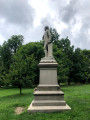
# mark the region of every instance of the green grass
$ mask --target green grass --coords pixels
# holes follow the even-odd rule
[[[81,85],[77,86],[61,87],[61,90],[64,92],[65,96],[65,100],[67,103],[71,108],[71,110],[70,111],[66,111],[57,113],[37,113],[31,114],[27,113],[27,109],[29,105],[33,99],[33,89],[23,89],[22,91],[23,93],[20,97],[19,93],[19,89],[15,88],[9,89],[0,88],[0,120],[90,120],[90,85]],[[18,115],[16,115],[14,111],[17,106],[24,106],[26,109],[22,114]]]

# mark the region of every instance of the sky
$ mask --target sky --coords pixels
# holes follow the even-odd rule
[[[71,42],[71,45],[74,45],[76,49],[78,47],[82,49],[90,49],[90,0],[0,0],[0,45],[2,45],[4,41],[6,41],[13,35],[23,35],[24,37],[24,44],[31,42],[39,41],[42,40],[42,37],[44,33],[44,27],[47,26],[51,27],[56,29],[60,36],[60,40],[61,38],[65,38],[68,36]]]

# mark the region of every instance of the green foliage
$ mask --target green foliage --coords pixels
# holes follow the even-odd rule
[[[12,54],[16,53],[17,49],[22,45],[24,38],[22,35],[15,35],[11,36],[11,37],[8,41],[9,48],[12,52]]]
[[[58,64],[58,81],[59,83],[63,82],[67,82],[68,77],[67,79],[68,75],[67,77],[68,72],[68,69],[65,64],[67,59],[66,58],[65,52],[64,54],[61,49],[59,49],[55,44],[53,48],[54,50],[54,56]]]
[[[31,57],[29,56],[33,55],[33,59],[35,59],[31,61],[34,61],[36,62],[35,70],[36,68],[35,75],[36,73],[35,77],[36,75],[34,83],[37,84],[38,84],[39,80],[39,74],[38,63],[39,63],[41,58],[44,56],[43,47],[42,43],[40,42],[31,42],[27,44],[22,46],[19,50],[19,52],[18,50],[16,54],[20,53],[18,54],[23,57],[21,58],[25,60],[25,58],[26,56]]]
[[[22,45],[24,37],[21,35],[13,35],[6,43],[5,41],[1,47],[0,45],[0,86],[5,85],[12,84],[19,87],[20,89],[20,91],[23,86],[30,86],[37,85],[39,81],[39,73],[38,64],[40,61],[43,56],[44,58],[44,53],[43,46],[44,42],[43,41],[37,42],[31,42],[25,45]],[[78,83],[78,82],[83,83],[89,83],[90,81],[90,50],[81,50],[80,48],[76,48],[74,51],[74,46],[72,46],[70,41],[68,37],[60,39],[59,36],[58,32],[54,29],[50,28],[51,35],[51,39],[53,43],[53,54],[55,58],[58,63],[58,80],[59,84],[61,83],[65,83],[69,85],[70,85],[71,82]]]
[[[82,50],[81,52],[83,55],[83,61],[85,65],[84,68],[86,81],[89,83],[90,83],[90,50]]]
[[[59,39],[59,35],[56,30],[57,29],[54,29],[50,28],[51,37],[51,41],[54,42],[55,42]]]
[[[38,75],[39,77],[38,73],[39,75],[38,64],[39,63],[41,56],[42,58],[43,52],[42,46],[39,42],[33,43],[33,42],[22,46],[17,52],[14,57],[14,61],[12,65],[11,66],[9,74],[10,75],[11,83],[14,85],[19,87],[21,91],[22,86],[23,87],[29,86],[30,87],[38,83],[39,78]]]
[[[5,41],[2,46],[1,53],[1,57],[3,66],[8,70],[12,61],[12,55],[10,50],[9,47],[8,43]]]
[[[79,49],[81,48],[77,48],[76,50],[75,48],[75,51],[73,55],[73,68],[71,72],[72,76],[70,77],[72,77],[74,82],[79,82],[84,83],[88,81],[87,79],[88,79],[87,75],[88,71],[88,64],[89,66],[88,61],[89,60],[85,55],[84,57],[83,52]]]
[[[2,62],[4,66],[7,70],[9,69],[10,65],[13,61],[12,58],[13,60],[13,55],[15,54],[17,49],[22,45],[23,39],[24,39],[22,35],[18,35],[17,37],[17,35],[13,35],[7,42],[5,41],[2,46],[1,48],[0,46],[0,53],[2,61]]]
[[[35,74],[36,67],[36,63],[33,57],[33,55],[29,56],[25,56],[24,60],[23,58],[24,57],[19,54],[18,54],[14,57],[14,61],[12,65],[11,64],[10,72],[9,73],[12,85],[17,86],[20,88],[20,95],[21,93],[21,88],[25,86],[30,86],[34,84]]]
[[[54,56],[58,63],[59,64],[58,69],[58,77],[59,83],[62,82],[67,83],[67,81],[69,85],[70,84],[70,80],[69,75],[70,77],[70,71],[72,70],[73,62],[72,60],[73,50],[74,47],[72,45],[71,47],[70,40],[67,38],[64,39],[64,38],[60,40],[56,40],[56,41],[53,48],[54,54]]]
[[[0,87],[1,85],[5,85],[9,84],[9,75],[8,77],[10,66],[13,62],[13,57],[17,50],[22,44],[23,40],[24,39],[22,35],[13,35],[7,42],[5,41],[1,47],[0,45]]]

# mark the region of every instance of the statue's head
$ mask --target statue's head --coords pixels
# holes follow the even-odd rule
[[[47,26],[46,25],[44,29],[45,31],[50,29],[49,28],[48,26]]]

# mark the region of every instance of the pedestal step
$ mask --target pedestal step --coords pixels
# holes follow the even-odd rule
[[[58,85],[38,85],[37,90],[40,91],[55,91],[60,90],[60,86]]]
[[[56,94],[60,95],[64,95],[65,94],[61,91],[38,91],[38,90],[34,92],[34,95],[56,95]]]
[[[63,101],[64,99],[64,93],[61,91],[38,91],[34,92],[34,100],[58,100]]]
[[[33,106],[32,103],[31,103],[27,111],[30,113],[41,112],[47,113],[54,112],[58,112],[68,110],[72,109],[66,104],[65,106]]]
[[[60,101],[48,100],[43,100],[35,101],[36,100],[32,101],[32,105],[35,106],[66,106],[66,102],[64,101]]]

